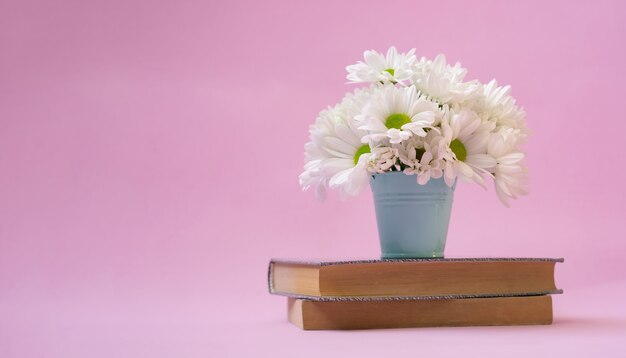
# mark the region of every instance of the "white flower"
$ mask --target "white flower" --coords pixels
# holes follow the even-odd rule
[[[516,129],[518,134],[515,136],[517,144],[524,142],[529,133],[525,120],[525,112],[517,106],[514,98],[510,96],[511,86],[498,86],[496,80],[492,80],[487,84],[482,87],[482,94],[477,101],[472,104],[472,108],[485,120],[492,121],[496,126],[496,130],[510,128]]]
[[[389,85],[380,89],[373,94],[369,102],[363,109],[363,115],[356,118],[364,123],[359,129],[367,130],[369,134],[362,139],[366,142],[378,142],[388,138],[390,143],[399,143],[415,135],[422,137],[426,136],[425,128],[432,128],[438,118],[440,111],[437,104],[419,95],[414,86],[401,88]]]
[[[462,82],[468,70],[462,68],[458,62],[453,66],[446,64],[445,56],[440,54],[432,61],[422,58],[415,66],[415,72],[412,78],[413,84],[424,94],[442,104],[457,104],[472,100],[475,96],[479,94],[480,86],[479,81]]]
[[[508,86],[499,86],[495,80],[484,85],[477,81],[465,81],[467,70],[458,63],[450,66],[442,54],[431,61],[424,58],[417,60],[412,49],[406,53],[398,53],[395,47],[390,47],[386,55],[373,51],[365,51],[364,60],[347,67],[349,82],[370,83],[370,87],[346,94],[339,104],[320,113],[315,123],[310,129],[310,140],[305,146],[305,165],[299,181],[304,190],[315,188],[319,198],[324,199],[327,188],[338,189],[342,198],[357,195],[369,182],[370,174],[400,171],[407,175],[415,175],[417,183],[424,185],[432,179],[443,178],[448,186],[453,186],[459,176],[462,180],[475,182],[484,187],[484,175],[493,178],[498,198],[507,206],[510,199],[527,193],[527,172],[522,163],[524,156],[520,146],[528,135],[524,111],[516,105]]]
[[[437,131],[431,131],[424,142],[423,153],[420,162],[420,166],[417,174],[418,178],[417,182],[422,185],[426,184],[431,178],[436,179],[441,178],[444,172],[445,164],[444,156],[447,152],[447,146],[445,146],[445,140]]]
[[[361,143],[361,138],[365,135],[364,131],[358,129],[353,117],[354,113],[360,113],[358,106],[365,102],[370,93],[369,89],[356,91],[352,94],[347,95],[341,103],[335,107],[322,111],[319,115],[314,126],[310,127],[310,141],[305,146],[305,163],[304,170],[300,177],[300,183],[304,190],[314,187],[320,200],[325,199],[325,188],[339,188],[342,196],[356,196],[367,185],[369,175],[366,169],[370,151],[369,145]]]
[[[527,173],[526,169],[521,162],[524,157],[524,153],[519,150],[516,145],[517,141],[517,135],[513,129],[504,129],[490,135],[487,151],[495,160],[495,165],[492,169],[494,176],[494,182],[497,196],[504,205],[509,207],[509,199],[512,198],[516,199],[518,196],[527,194]]]
[[[426,184],[431,178],[438,178],[442,177],[445,164],[439,153],[439,143],[443,139],[437,131],[430,131],[426,138],[416,137],[415,136],[399,144],[394,144],[394,148],[397,148],[398,154],[398,158],[403,168],[403,172],[408,175],[416,175],[417,182],[422,185]]]
[[[487,145],[490,133],[493,129],[494,125],[489,122],[482,122],[475,112],[467,109],[463,109],[458,113],[450,112],[448,116],[442,121],[443,142],[446,146],[440,146],[440,150],[445,151],[442,155],[446,162],[444,173],[444,179],[449,186],[452,186],[456,177],[459,176],[466,181],[473,181],[484,186],[483,174],[488,174],[487,169],[493,167],[495,164],[493,157],[487,154]]]
[[[364,56],[365,62],[360,61],[356,64],[345,67],[348,72],[347,78],[350,82],[357,83],[373,83],[377,82],[390,83],[401,83],[406,80],[410,79],[413,73],[413,65],[416,60],[414,53],[416,49],[412,49],[408,52],[398,54],[396,48],[392,46],[388,50],[386,56],[373,50],[363,52]]]
[[[421,137],[414,136],[398,144],[394,144],[398,151],[398,158],[400,162],[404,168],[403,172],[406,174],[417,174],[420,167],[421,166],[420,161],[424,152],[424,139],[425,138]]]
[[[398,163],[398,148],[383,146],[385,147],[376,147],[372,149],[372,153],[369,159],[368,169],[370,172],[381,173],[392,171],[392,168],[396,170],[396,171],[400,171],[400,167]]]

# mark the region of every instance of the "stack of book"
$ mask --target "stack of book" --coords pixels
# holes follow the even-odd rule
[[[288,321],[305,330],[361,329],[440,326],[478,326],[552,324],[552,294],[563,293],[555,285],[554,274],[555,264],[564,259],[534,258],[480,258],[441,259],[373,260],[341,261],[299,261],[274,259],[270,261],[268,279],[270,293],[288,297]]]

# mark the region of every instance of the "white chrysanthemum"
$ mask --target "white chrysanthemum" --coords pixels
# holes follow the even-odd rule
[[[413,84],[424,94],[442,104],[457,104],[473,100],[473,98],[479,94],[480,88],[480,83],[476,81],[463,82],[467,69],[461,67],[458,61],[453,67],[447,64],[444,56],[440,54],[432,61],[423,58],[418,61],[414,67],[415,71],[412,77]]]
[[[437,122],[441,112],[437,104],[419,95],[414,86],[401,88],[393,86],[385,86],[374,93],[369,102],[363,109],[363,115],[356,118],[364,123],[358,128],[368,131],[368,135],[362,139],[366,142],[378,142],[388,139],[390,143],[399,143],[415,135],[422,137],[426,136],[425,128],[431,128]]]
[[[441,157],[439,153],[439,147],[438,143],[442,141],[441,137],[437,131],[430,131],[425,138],[417,137],[413,137],[408,140],[394,146],[398,151],[398,158],[403,168],[403,172],[408,175],[416,175],[418,184],[424,185],[432,178],[442,178],[445,162]]]
[[[368,174],[366,169],[370,151],[369,145],[361,142],[362,137],[367,133],[357,128],[357,124],[354,120],[354,113],[360,113],[359,106],[366,102],[371,93],[371,89],[362,89],[346,96],[342,102],[334,108],[330,108],[321,112],[315,123],[310,129],[310,141],[305,146],[305,163],[304,170],[300,177],[300,183],[304,190],[314,187],[319,199],[323,200],[325,196],[325,188],[339,188],[342,196],[356,196],[368,183]]]
[[[368,169],[370,172],[377,173],[382,173],[391,171],[395,168],[395,171],[400,171],[400,166],[398,162],[398,149],[394,147],[389,147],[386,146],[382,147],[376,147],[372,149],[372,153],[369,158]]]
[[[431,131],[425,139],[423,152],[420,162],[420,166],[417,174],[418,178],[417,182],[422,185],[426,184],[431,178],[437,179],[442,177],[445,166],[444,154],[447,154],[447,146],[444,145],[445,139],[436,131]]]
[[[518,145],[524,142],[529,133],[525,120],[525,112],[517,106],[514,98],[510,96],[511,86],[498,86],[496,80],[492,80],[487,84],[482,87],[482,94],[471,106],[483,119],[493,122],[496,126],[496,130],[510,128],[518,130],[515,137]]]
[[[509,198],[516,199],[518,196],[527,194],[527,173],[526,169],[521,162],[524,157],[524,153],[517,147],[517,135],[514,129],[503,129],[490,136],[487,150],[488,154],[494,158],[495,164],[492,170],[494,177],[494,182],[497,195],[501,202],[509,208]]]
[[[392,46],[385,55],[374,51],[365,51],[363,61],[347,67],[349,82],[371,82],[371,87],[347,94],[337,106],[321,112],[316,122],[310,129],[310,140],[305,146],[305,166],[299,180],[303,189],[315,188],[319,198],[324,199],[326,188],[338,188],[342,197],[357,195],[369,182],[370,173],[401,171],[408,175],[416,175],[418,184],[426,184],[430,179],[444,177],[447,185],[452,186],[458,177],[466,181],[473,181],[484,186],[484,175],[493,177],[499,200],[508,206],[508,200],[526,194],[527,175],[522,160],[525,154],[518,148],[528,135],[524,111],[517,106],[511,96],[509,86],[500,87],[495,80],[483,85],[477,81],[464,81],[467,71],[458,64],[448,65],[443,54],[431,61],[424,58],[417,61],[413,50],[401,54]]]
[[[414,174],[418,174],[418,171],[421,165],[420,160],[424,152],[424,137],[414,136],[398,144],[394,144],[398,152],[398,159],[402,165],[404,173],[409,175]]]
[[[373,83],[377,82],[390,83],[401,83],[411,78],[413,71],[413,66],[416,59],[414,54],[415,48],[406,53],[397,53],[396,48],[392,46],[388,50],[386,56],[373,50],[363,52],[364,56],[365,62],[360,61],[356,64],[345,67],[348,72],[347,79],[354,83]]]
[[[445,151],[442,155],[446,162],[444,173],[444,179],[449,186],[453,185],[454,179],[458,176],[467,181],[473,181],[484,186],[483,174],[488,174],[487,170],[495,165],[493,157],[487,154],[487,144],[494,125],[489,122],[482,122],[475,112],[467,109],[463,109],[458,113],[450,112],[442,122],[443,143],[445,143],[445,147],[440,146],[440,150]]]

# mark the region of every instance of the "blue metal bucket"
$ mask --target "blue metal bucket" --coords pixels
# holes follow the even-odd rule
[[[389,172],[381,174],[373,174],[370,179],[370,185],[373,193],[381,248],[381,258],[386,259],[443,257],[450,217],[455,185],[448,188],[443,178],[431,179],[426,185],[421,185],[416,182],[416,175],[407,175],[401,172]]]

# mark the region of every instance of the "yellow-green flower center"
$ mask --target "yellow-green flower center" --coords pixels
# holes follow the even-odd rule
[[[392,76],[394,76],[395,72],[396,71],[392,68],[387,68],[389,69],[385,69],[384,71],[389,73]]]
[[[355,165],[358,164],[358,161],[361,155],[367,153],[371,153],[371,149],[369,145],[368,144],[364,144],[366,145],[361,146],[356,152],[354,156],[354,163]]]
[[[385,124],[387,128],[391,129],[393,128],[397,129],[401,129],[402,126],[411,122],[411,118],[405,114],[401,113],[395,113],[397,114],[392,114],[386,118]]]
[[[458,139],[454,139],[450,144],[450,148],[452,152],[456,155],[457,160],[461,161],[465,161],[467,157],[467,153],[465,145]]]

